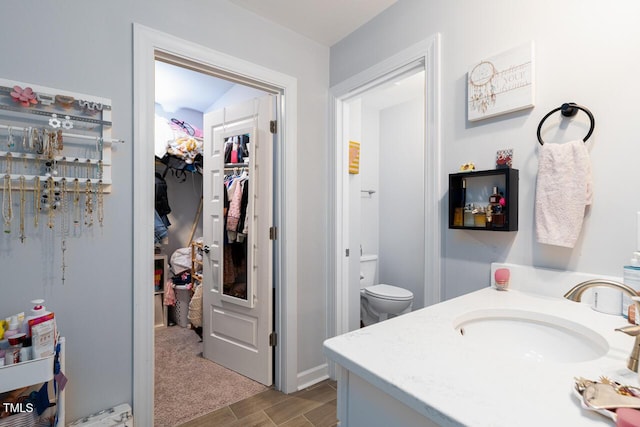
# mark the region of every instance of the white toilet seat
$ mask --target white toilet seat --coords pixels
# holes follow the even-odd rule
[[[387,300],[400,301],[405,301],[412,300],[413,296],[412,292],[406,289],[395,286],[384,284],[379,284],[377,285],[369,286],[364,288],[364,292],[368,295],[378,298]]]

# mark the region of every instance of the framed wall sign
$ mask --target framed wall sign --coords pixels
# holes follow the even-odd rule
[[[467,79],[468,85],[467,97],[468,121],[476,121],[515,111],[533,107],[534,103],[534,46],[532,41],[523,45],[486,59],[475,64],[470,68]]]

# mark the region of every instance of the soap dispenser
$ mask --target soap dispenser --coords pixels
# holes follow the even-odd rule
[[[46,307],[43,305],[45,300],[41,299],[35,299],[30,302],[35,305],[31,310],[31,315],[27,317],[25,324],[27,329],[25,332],[27,333],[27,336],[31,336],[30,328],[33,323],[37,319],[44,317],[52,313],[46,310]]]

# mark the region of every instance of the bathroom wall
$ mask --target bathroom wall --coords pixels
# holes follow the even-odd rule
[[[519,231],[508,233],[450,230],[446,227],[447,189],[441,191],[443,246],[443,298],[451,298],[488,285],[491,261],[505,262],[618,276],[636,246],[635,214],[640,208],[640,200],[635,191],[640,145],[637,141],[637,95],[640,91],[640,80],[634,78],[640,68],[640,28],[636,22],[640,12],[640,4],[633,0],[618,0],[615,4],[594,0],[515,2],[508,0],[457,3],[444,0],[402,0],[331,48],[331,85],[336,84],[437,32],[441,34],[442,182],[463,163],[473,161],[478,169],[493,168],[497,149],[514,148],[514,167],[520,170]],[[537,244],[534,232],[534,201],[538,159],[537,126],[543,115],[565,102],[576,102],[589,108],[595,116],[596,130],[587,144],[591,158],[594,180],[594,201],[586,216],[581,236],[574,250]],[[466,75],[472,64],[531,40],[535,42],[535,108],[472,123],[466,120]],[[545,133],[549,143],[584,137],[588,119],[580,113],[570,124],[566,121]]]
[[[380,243],[379,282],[395,285],[412,291],[414,295],[414,308],[422,308],[424,299],[424,202],[424,168],[423,129],[422,120],[424,116],[423,101],[421,97],[380,111],[380,214]]]
[[[359,201],[362,213],[360,221],[360,234],[363,253],[368,254],[379,254],[380,198],[380,172],[379,168],[380,146],[380,112],[378,108],[374,108],[363,102],[361,112],[362,124],[361,128],[362,136],[362,144],[360,168],[361,190],[374,190],[374,194],[359,193]]]
[[[327,184],[327,127],[328,48],[265,20],[224,0],[209,2],[180,2],[161,0],[90,2],[78,0],[2,2],[2,16],[7,17],[0,28],[0,74],[3,78],[111,98],[113,106],[113,136],[126,140],[125,144],[115,146],[113,156],[113,192],[105,196],[105,226],[67,241],[67,279],[64,285],[60,282],[60,241],[52,233],[28,234],[24,245],[13,235],[0,238],[0,268],[2,275],[0,294],[0,314],[28,310],[31,298],[44,297],[48,308],[56,312],[60,330],[67,338],[67,420],[73,420],[123,402],[132,403],[133,286],[144,286],[152,289],[150,284],[132,283],[133,225],[132,183],[139,160],[132,157],[134,144],[151,144],[151,141],[133,141],[133,22],[138,23],[298,78],[298,139],[287,143],[297,143],[297,195],[298,251],[297,255],[298,337],[297,371],[302,372],[324,366],[321,344],[326,334],[326,298]]]

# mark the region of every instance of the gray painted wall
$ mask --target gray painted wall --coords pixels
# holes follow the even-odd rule
[[[513,147],[515,155],[513,166],[520,170],[520,231],[512,233],[449,230],[443,221],[443,298],[450,298],[487,286],[490,272],[489,262],[496,261],[620,276],[623,266],[635,248],[635,213],[640,210],[640,200],[635,191],[637,160],[640,156],[640,146],[637,142],[636,96],[640,91],[640,80],[633,78],[640,68],[637,49],[640,44],[640,29],[635,23],[640,7],[634,0],[620,0],[613,8],[609,3],[593,0],[518,2],[499,0],[460,3],[443,0],[402,0],[331,48],[331,85],[336,84],[405,48],[438,32],[442,35],[442,116],[443,182],[465,162],[474,161],[478,169],[494,168],[496,150]],[[538,159],[537,126],[543,115],[565,102],[576,102],[589,107],[596,119],[595,133],[588,142],[594,178],[594,202],[586,216],[581,237],[573,250],[543,245],[536,243],[533,229],[535,186]],[[535,42],[536,108],[473,123],[466,121],[466,73],[474,63],[531,40]],[[560,127],[545,134],[549,143],[583,138],[588,121],[583,114],[573,118],[573,125]],[[442,193],[443,219],[447,214],[447,188]]]
[[[380,111],[380,169],[379,216],[380,220],[379,235],[379,282],[394,285],[410,290],[414,295],[413,308],[422,308],[424,299],[424,216],[424,175],[423,123],[424,113],[422,97]]]
[[[13,235],[0,238],[0,269],[3,273],[0,312],[8,314],[29,309],[29,300],[44,296],[48,307],[57,313],[60,330],[68,338],[67,355],[67,417],[71,420],[132,399],[132,286],[152,286],[132,283],[132,182],[135,170],[132,146],[152,141],[133,141],[132,102],[132,24],[136,22],[296,77],[299,91],[298,137],[298,239],[299,245],[298,320],[298,372],[326,363],[320,347],[326,334],[326,281],[327,129],[328,48],[273,24],[223,0],[208,2],[181,2],[158,0],[87,2],[78,0],[41,2],[36,0],[3,2],[2,16],[29,17],[29,24],[19,19],[6,19],[0,30],[0,77],[110,98],[113,105],[113,136],[127,141],[113,153],[113,192],[105,197],[106,224],[68,242],[66,285],[60,285],[60,242],[49,233],[29,234],[23,245]]]

